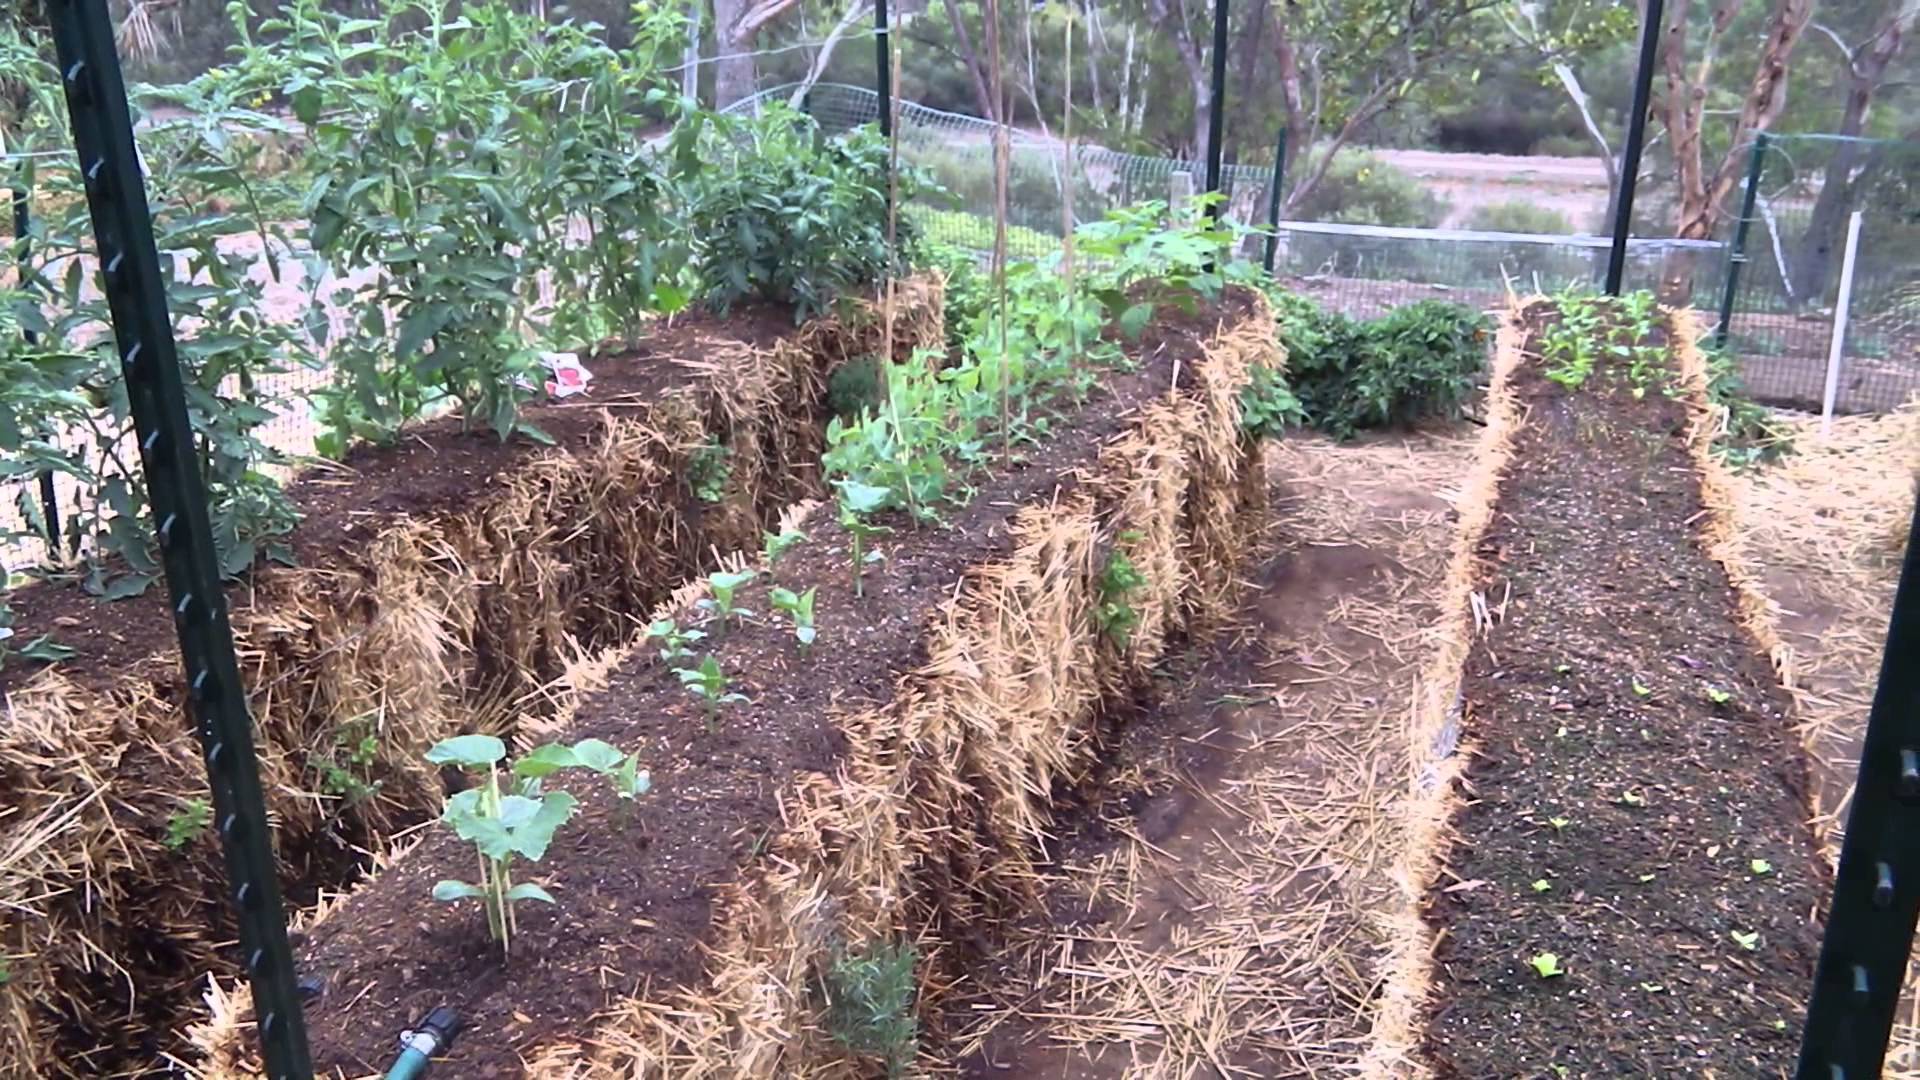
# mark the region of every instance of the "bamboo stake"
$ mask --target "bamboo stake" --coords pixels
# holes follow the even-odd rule
[[[903,478],[908,477],[910,454],[894,389],[894,345],[898,256],[897,250],[899,134],[899,76],[900,64],[895,35],[889,32],[885,43],[889,53],[888,120],[889,156],[886,237],[886,284],[883,302],[883,355],[879,358],[880,372],[885,380],[888,407],[900,473]],[[919,511],[912,483],[909,479],[904,485],[904,497],[911,515],[917,519]]]
[[[1065,168],[1062,191],[1063,205],[1063,258],[1066,282],[1067,309],[1072,329],[1072,359],[1077,360],[1081,352],[1080,327],[1077,316],[1076,276],[1074,235],[1076,224],[1074,209],[1074,172],[1076,160],[1072,137],[1073,75],[1072,43],[1075,14],[1072,0],[1067,0],[1065,26],[1063,30],[1065,65],[1064,100],[1062,135]]]
[[[1008,129],[1009,100],[1005,93],[1002,66],[1000,11],[998,0],[985,0],[991,68],[991,92],[996,110],[994,144],[995,190],[995,230],[991,269],[997,296],[1000,372],[1000,419],[1003,463],[1011,464],[1010,369],[1007,336],[1007,296],[1006,287],[1009,160]]]

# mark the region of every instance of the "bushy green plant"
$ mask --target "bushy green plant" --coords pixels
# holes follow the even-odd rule
[[[723,309],[742,299],[755,298],[792,306],[797,322],[827,309],[837,296],[876,284],[901,266],[887,244],[888,148],[869,128],[830,138],[808,117],[776,104],[755,115],[696,113],[684,120],[671,137],[682,166],[678,180],[705,299]],[[895,226],[898,250],[910,250],[916,234],[911,216],[900,216]],[[902,166],[900,198],[909,198],[918,187],[917,172]]]
[[[1776,460],[1794,451],[1791,428],[1777,419],[1771,411],[1748,396],[1739,374],[1737,359],[1727,351],[1710,349],[1706,351],[1709,402],[1720,414],[1713,443],[1714,452],[1735,469],[1748,469]]]
[[[558,828],[570,819],[578,801],[566,791],[544,792],[543,779],[565,769],[583,769],[606,777],[622,799],[634,799],[650,790],[650,774],[638,768],[638,755],[626,755],[600,739],[584,739],[570,746],[547,744],[530,751],[512,764],[510,781],[503,782],[500,765],[507,755],[503,741],[488,735],[462,735],[443,740],[427,751],[426,762],[484,774],[476,785],[448,797],[440,820],[458,837],[473,844],[479,859],[480,881],[441,880],[434,885],[431,895],[442,902],[476,898],[483,902],[490,936],[507,952],[516,928],[513,905],[525,899],[554,904],[552,895],[537,884],[512,882],[512,864],[517,857],[536,863],[542,860]]]
[[[1283,373],[1263,365],[1252,367],[1248,384],[1243,388],[1239,397],[1242,431],[1252,438],[1279,438],[1288,426],[1297,426],[1306,423],[1306,413]]]
[[[1484,363],[1485,318],[1460,304],[1425,300],[1395,309],[1378,319],[1362,322],[1321,310],[1296,297],[1279,305],[1280,329],[1288,354],[1288,378],[1309,423],[1341,439],[1350,438],[1363,429],[1404,425],[1425,417],[1455,417]]]
[[[1125,649],[1139,620],[1139,613],[1132,605],[1132,599],[1137,590],[1146,583],[1145,577],[1123,551],[1115,550],[1110,555],[1097,581],[1099,597],[1094,617],[1102,633],[1117,646]],[[1127,533],[1119,537],[1123,543],[1137,541],[1139,534]]]
[[[1575,231],[1573,225],[1565,215],[1551,208],[1524,201],[1513,200],[1474,207],[1468,217],[1467,228],[1480,231],[1538,234],[1569,235]]]
[[[1290,213],[1297,220],[1429,228],[1439,226],[1447,214],[1448,202],[1425,188],[1417,178],[1363,151],[1345,147],[1337,153],[1321,180]]]
[[[917,988],[914,972],[918,956],[912,947],[880,943],[861,951],[839,951],[835,956],[826,978],[829,1003],[829,1027],[835,1039],[854,1051],[879,1057],[889,1078],[906,1076],[918,1052],[918,1029],[914,1006]]]

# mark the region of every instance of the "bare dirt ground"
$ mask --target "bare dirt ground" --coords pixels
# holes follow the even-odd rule
[[[1382,940],[1375,914],[1386,906],[1396,835],[1393,810],[1410,785],[1404,726],[1431,632],[1453,532],[1451,499],[1472,453],[1469,439],[1417,433],[1340,446],[1314,436],[1290,437],[1270,450],[1279,551],[1255,570],[1244,608],[1212,656],[1165,687],[1162,696],[1126,725],[1113,767],[1151,792],[1144,800],[1098,809],[1100,835],[1065,840],[1057,868],[1055,922],[1074,925],[1041,946],[1026,977],[972,1011],[974,1046],[962,1062],[965,1076],[1075,1080],[1215,1076],[1302,1077],[1349,1073],[1367,1038]]]
[[[1513,202],[1556,211],[1565,217],[1576,232],[1595,232],[1601,227],[1609,193],[1604,168],[1596,158],[1479,154],[1418,150],[1385,149],[1372,152],[1376,157],[1424,181],[1428,189],[1447,199],[1450,205],[1443,227],[1464,227],[1477,209],[1484,206]]]

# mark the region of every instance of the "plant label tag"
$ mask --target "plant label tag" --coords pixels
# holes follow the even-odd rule
[[[543,386],[551,399],[561,399],[586,392],[592,375],[582,366],[576,353],[566,352],[541,352],[540,361],[550,374]]]

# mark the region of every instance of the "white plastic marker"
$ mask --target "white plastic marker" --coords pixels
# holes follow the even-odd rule
[[[1830,435],[1832,419],[1836,404],[1841,361],[1845,340],[1858,244],[1862,220],[1862,211],[1855,210],[1850,217],[1843,259],[1843,264],[1836,307],[1832,327],[1823,398],[1821,433],[1823,437]]]

